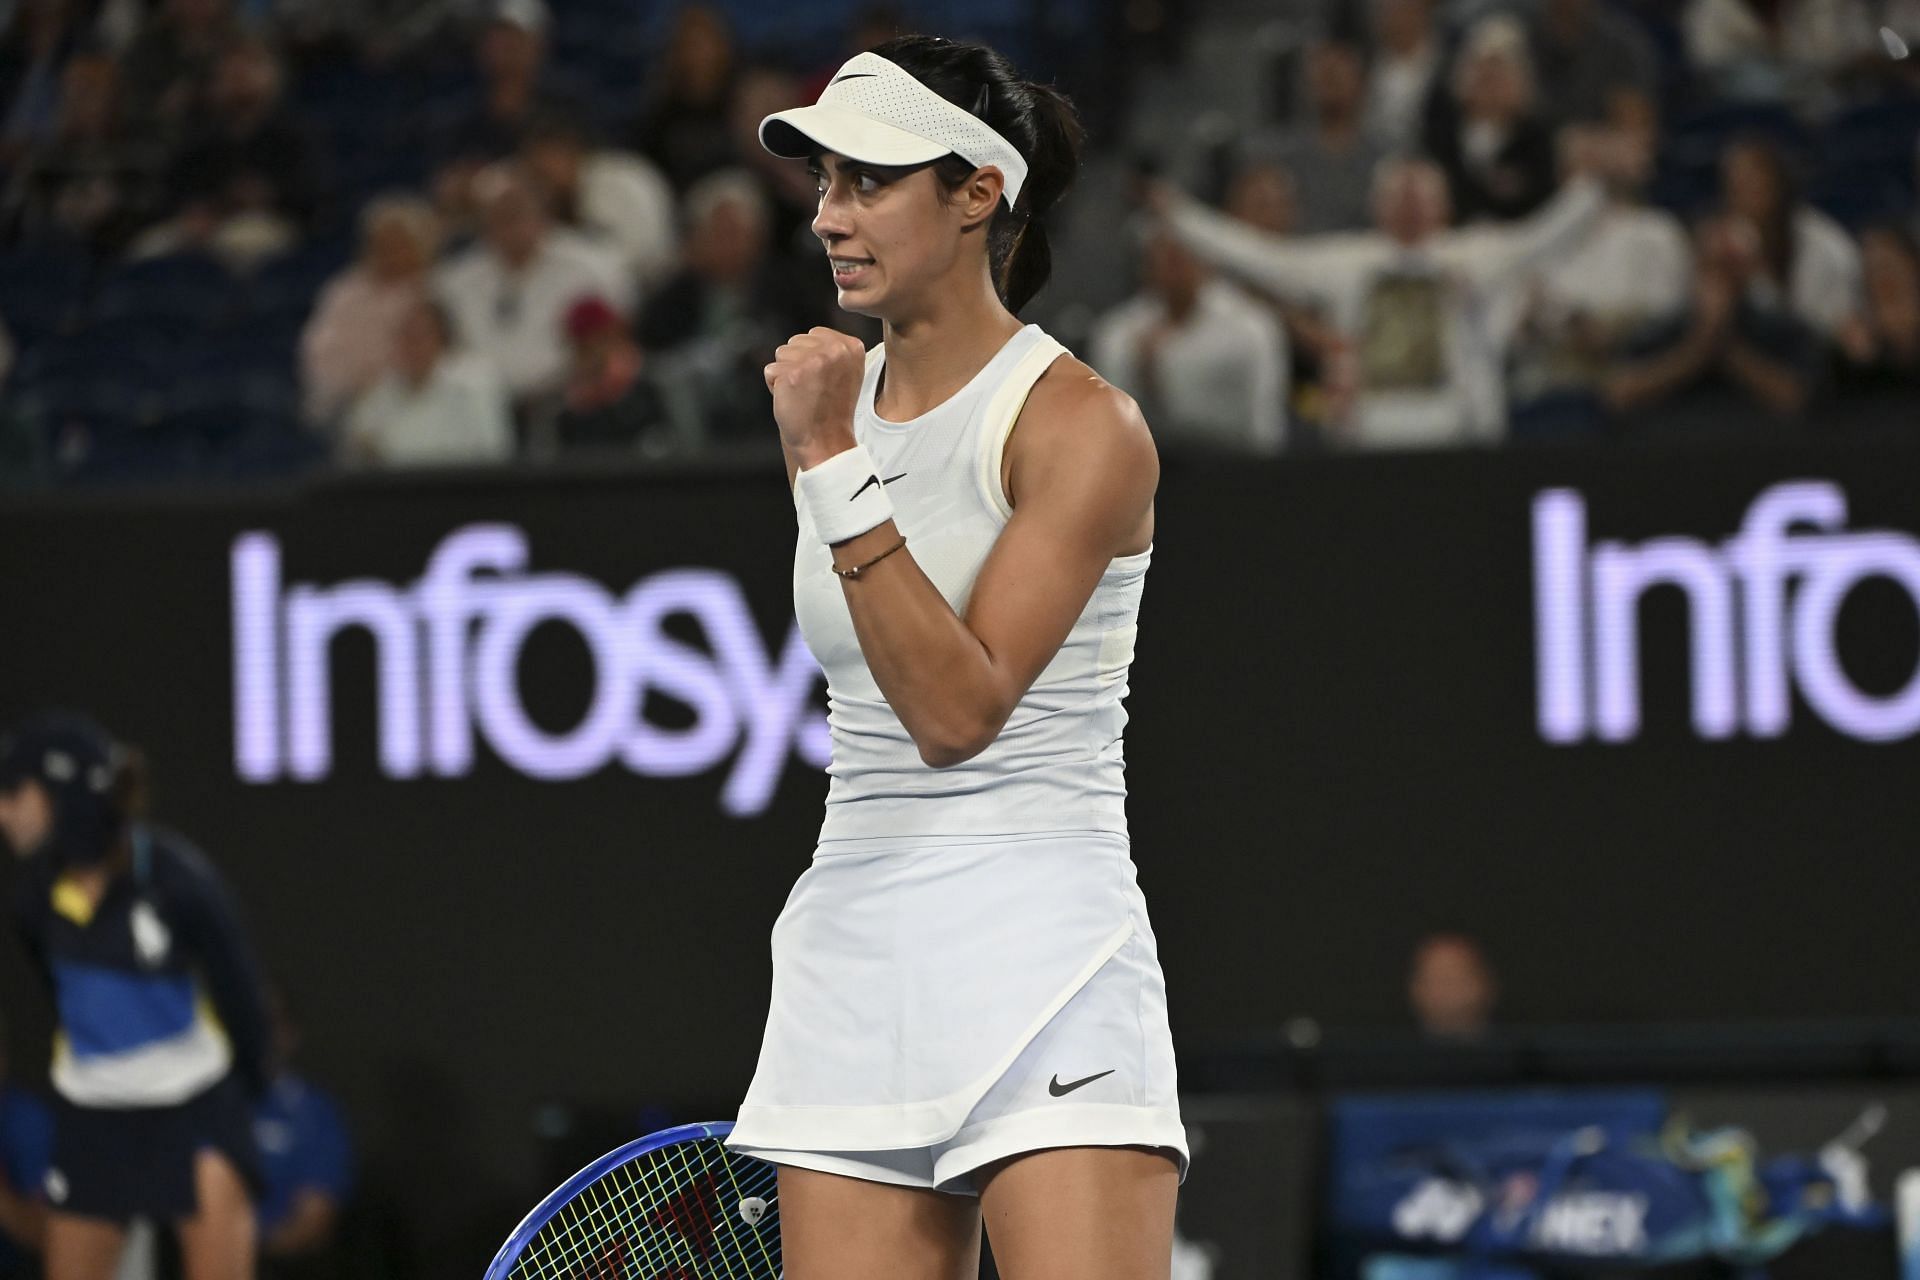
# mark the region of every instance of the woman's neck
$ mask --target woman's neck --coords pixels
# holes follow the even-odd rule
[[[927,309],[909,318],[888,321],[885,326],[886,363],[884,383],[876,399],[876,412],[890,421],[909,421],[939,406],[965,386],[1023,326],[1002,304],[987,274],[981,273],[978,287],[929,289]]]

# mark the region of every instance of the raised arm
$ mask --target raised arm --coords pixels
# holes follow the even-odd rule
[[[1266,290],[1293,298],[1319,299],[1337,290],[1339,277],[1351,274],[1353,235],[1285,237],[1262,232],[1168,187],[1160,189],[1155,200],[1171,233],[1197,255],[1223,272]]]
[[[1578,246],[1598,220],[1605,207],[1605,192],[1599,180],[1582,174],[1566,181],[1552,199],[1525,219],[1506,227],[1481,229],[1460,233],[1454,239],[1452,255],[1478,286],[1489,287],[1515,280]]]
[[[1064,356],[1036,383],[1008,446],[1015,511],[976,578],[964,616],[958,615],[915,562],[910,545],[842,584],[858,640],[874,678],[928,765],[939,768],[964,762],[992,743],[1033,681],[1059,650],[1112,558],[1144,550],[1150,541],[1159,463],[1149,431],[1132,402],[1077,360]],[[766,372],[790,467],[815,468],[854,445],[851,418],[864,364],[859,340],[818,328],[783,346]],[[901,540],[891,520],[831,547],[836,568],[866,564]]]

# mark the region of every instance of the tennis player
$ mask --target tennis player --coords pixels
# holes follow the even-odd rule
[[[16,909],[23,937],[53,990],[58,1031],[51,1077],[57,1096],[45,1242],[47,1280],[107,1280],[115,1274],[130,1221],[142,1217],[177,1227],[186,1280],[252,1280],[256,1231],[249,1184],[257,1181],[250,1108],[265,1080],[266,1026],[259,976],[224,885],[199,853],[180,839],[141,822],[145,788],[143,759],[86,718],[57,714],[24,722],[0,747],[0,834],[24,863]]]
[[[815,221],[844,308],[884,322],[879,347],[818,327],[786,343],[766,371],[797,510],[796,616],[829,681],[832,777],[819,848],[774,927],[772,997],[763,1050],[730,1144],[777,1164],[786,1280],[972,1280],[983,1221],[1007,1280],[1167,1280],[1178,1183],[1187,1163],[1161,969],[1130,854],[1124,810],[1123,705],[1153,531],[1157,452],[1135,404],[1017,314],[1049,274],[1045,216],[1072,180],[1081,130],[1067,101],[982,46],[917,36],[897,39],[847,61],[814,105],[768,116],[760,136],[772,153],[811,161],[821,193]]]

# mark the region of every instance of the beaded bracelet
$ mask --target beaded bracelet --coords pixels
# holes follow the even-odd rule
[[[847,580],[857,580],[868,569],[906,546],[906,540],[903,536],[893,545],[864,563],[845,569],[833,566],[833,573]]]

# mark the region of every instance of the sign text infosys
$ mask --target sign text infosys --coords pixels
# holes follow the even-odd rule
[[[578,778],[617,762],[642,777],[680,777],[704,773],[733,758],[721,798],[726,812],[745,817],[764,810],[792,753],[817,768],[829,757],[825,719],[810,704],[819,670],[795,627],[777,653],[768,653],[737,581],[714,568],[675,568],[648,575],[620,596],[593,579],[565,572],[528,573],[528,536],[512,524],[474,524],[451,533],[435,548],[420,579],[407,587],[364,578],[327,586],[284,582],[280,543],[270,532],[243,533],[231,547],[236,767],[247,782],[323,780],[333,768],[330,646],[345,629],[363,628],[376,642],[379,764],[389,778],[462,777],[473,767],[477,737],[519,773],[545,781]],[[523,703],[519,681],[521,652],[533,630],[548,623],[572,628],[591,657],[595,685],[588,709],[573,728],[552,733],[535,722]],[[641,715],[648,688],[692,709],[691,724],[668,728]],[[712,652],[669,635],[663,624],[677,614],[695,621]]]
[[[1536,495],[1533,508],[1538,730],[1549,742],[1629,741],[1641,728],[1639,608],[1644,593],[1657,586],[1677,587],[1688,600],[1691,723],[1701,738],[1778,738],[1789,730],[1796,690],[1811,710],[1838,732],[1862,741],[1893,742],[1920,733],[1920,669],[1892,692],[1862,690],[1844,666],[1835,633],[1841,609],[1855,588],[1876,577],[1900,587],[1920,612],[1920,537],[1896,530],[1847,531],[1848,501],[1839,485],[1819,480],[1777,484],[1754,498],[1737,533],[1718,545],[1686,537],[1658,537],[1636,544],[1589,540],[1586,499],[1573,489],[1552,489]]]

